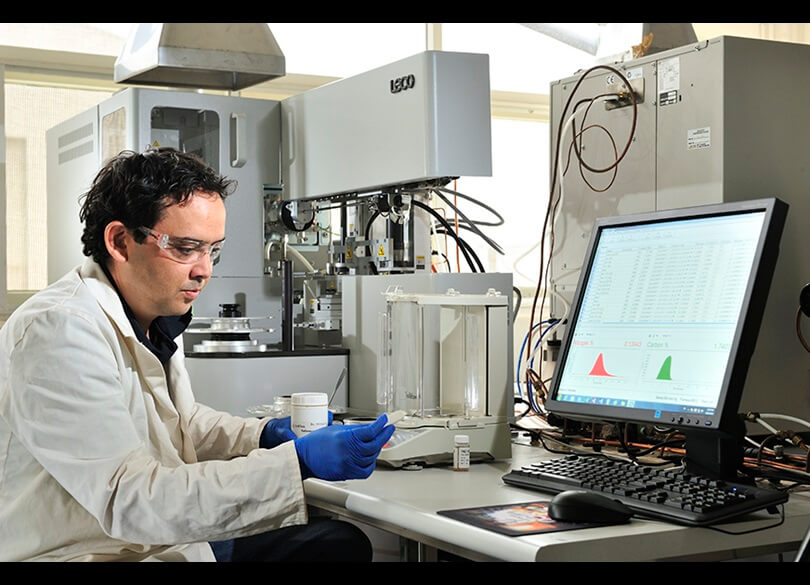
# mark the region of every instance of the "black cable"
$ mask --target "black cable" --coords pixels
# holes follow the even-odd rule
[[[638,113],[637,99],[629,82],[623,74],[615,68],[605,65],[597,65],[585,71],[578,79],[565,103],[560,119],[557,134],[557,143],[554,147],[550,194],[547,208],[541,232],[540,249],[540,272],[538,276],[538,282],[533,299],[529,323],[527,352],[531,353],[532,343],[531,343],[539,294],[542,288],[544,292],[540,310],[541,320],[547,289],[543,288],[543,277],[549,278],[545,271],[553,256],[554,246],[553,221],[552,223],[550,247],[548,262],[544,264],[545,238],[550,219],[552,219],[556,208],[554,193],[559,169],[559,147],[563,139],[562,133],[568,109],[579,88],[589,74],[600,69],[605,69],[617,74],[630,94],[633,104],[633,120],[627,143],[622,152],[611,165],[603,169],[595,169],[581,161],[584,166],[593,172],[605,172],[618,165],[627,153],[634,137]]]
[[[661,462],[639,462],[639,464],[648,467],[662,467],[670,465],[673,465],[673,461],[665,460]],[[682,459],[678,461],[678,465],[682,465]]]
[[[810,344],[804,337],[801,330],[801,318],[803,311],[803,307],[800,307],[797,313],[796,318],[796,329],[799,340],[802,345],[806,351],[810,352]]]
[[[377,210],[372,214],[367,223],[364,234],[365,240],[368,241],[370,240],[370,233],[373,222],[381,215],[381,211]],[[370,247],[367,243],[365,247],[366,250],[366,254],[369,259],[371,271],[375,276],[378,272],[376,265],[371,257],[372,255]]]
[[[628,423],[624,423],[624,430],[621,430],[620,423],[616,423],[618,434],[620,444],[627,454],[633,463],[648,466],[660,466],[669,464],[670,462],[661,463],[651,462],[639,462],[637,458],[654,452],[663,447],[677,445],[683,445],[685,439],[666,440],[641,450],[636,447],[632,447],[626,443],[625,436]]]
[[[487,210],[498,218],[498,222],[496,223],[477,220],[473,222],[477,225],[491,226],[496,227],[504,224],[505,222],[504,218],[494,209],[485,204],[480,201],[469,196],[444,187],[439,187],[438,190],[463,198]]]
[[[418,201],[412,200],[412,205],[421,209],[429,213],[443,225],[447,231],[448,235],[450,235],[459,243],[459,247],[465,258],[472,272],[476,272],[476,267],[473,262],[463,244],[461,244],[459,238],[452,229],[444,218],[443,218],[434,210],[428,206]]]
[[[579,173],[584,183],[593,191],[597,193],[605,192],[614,184],[618,171],[618,167],[613,167],[613,175],[611,178],[609,183],[603,188],[596,188],[587,178],[584,173],[581,156],[577,155],[580,162],[578,166]],[[614,140],[612,135],[604,126],[598,125],[590,125],[581,129],[580,135],[586,131],[592,129],[601,129],[606,133],[613,147],[614,153],[614,157],[618,156],[615,140]],[[570,145],[573,146],[574,142]],[[574,149],[576,151],[575,146]]]
[[[471,246],[463,239],[459,237],[456,237],[456,241],[458,242],[459,246],[464,248],[467,252],[473,259],[478,267],[478,271],[482,273],[486,272],[480,259],[477,254]],[[440,228],[435,230],[437,234],[446,234],[448,233],[445,228]],[[453,232],[448,235],[453,235]]]
[[[585,162],[581,157],[580,153],[575,146],[574,150],[581,165],[590,171],[596,173],[602,173],[612,169],[620,163],[626,154],[632,142],[632,139],[635,132],[637,121],[637,99],[633,90],[625,76],[619,71],[609,66],[595,66],[583,74],[577,84],[577,88],[580,83],[589,72],[599,68],[605,68],[612,71],[617,74],[628,91],[633,103],[633,118],[631,124],[631,128],[627,142],[620,156],[615,159],[613,163],[601,169],[592,167]],[[597,96],[592,98],[592,102],[598,98],[604,96]],[[571,97],[575,94],[572,92]],[[574,92],[577,90],[575,86]],[[562,127],[562,119],[560,125]]]
[[[434,193],[456,212],[458,215],[466,221],[468,226],[483,239],[494,249],[500,254],[504,256],[504,252],[500,246],[483,233],[470,219],[465,215],[440,191],[434,189]]]
[[[466,223],[459,223],[458,227],[459,227],[460,230],[464,230],[469,231],[475,233],[478,235],[473,228],[469,227]],[[499,244],[490,238],[491,241],[497,245],[499,245]]]
[[[764,439],[759,445],[757,451],[757,467],[761,467],[762,463],[762,458],[764,450],[768,441],[778,441],[778,436],[774,434],[771,434]]]
[[[516,304],[513,308],[512,314],[512,318],[513,324],[515,319],[521,307],[522,301],[522,294],[517,286],[513,286],[513,292],[517,294],[517,300]]]
[[[377,210],[372,214],[367,223],[364,234],[366,240],[370,240],[370,233],[372,225],[376,218],[381,215],[381,211]]]
[[[481,220],[474,220],[460,219],[458,224],[470,222],[474,225],[479,225],[495,227],[504,225],[505,219],[495,209],[472,197],[445,187],[437,187],[433,188],[422,188],[409,190],[410,193],[416,193],[425,195],[429,195],[435,190],[437,190],[457,196],[467,200],[481,207],[496,216],[498,222],[489,222]]]
[[[777,527],[783,524],[785,519],[784,508],[784,504],[780,504],[780,519],[777,523],[762,527],[745,531],[736,532],[730,531],[716,527],[712,526],[706,526],[705,528],[719,532],[729,535],[742,535],[749,534],[773,528]]]
[[[643,456],[654,452],[664,447],[673,446],[683,446],[685,439],[673,439],[671,440],[663,441],[640,451],[635,452],[635,456],[638,457]],[[649,465],[646,462],[645,465]]]
[[[782,468],[764,468],[761,465],[754,468],[744,466],[751,464],[744,463],[741,471],[750,478],[766,479],[770,481],[789,481],[804,485],[810,485],[810,478],[795,474],[802,473],[797,470],[793,470]]]
[[[479,273],[485,273],[486,271],[480,259],[470,244],[460,237],[457,236],[457,240],[460,245],[466,248],[468,253],[475,262]]]
[[[448,272],[452,272],[452,268],[450,263],[449,260],[445,254],[440,252],[436,250],[432,250],[431,254],[434,255],[441,255],[444,259],[447,264],[448,268]]]
[[[628,423],[624,423],[624,430],[621,430],[620,423],[616,423],[618,434],[620,444],[632,461],[637,464],[648,466],[663,466],[672,463],[668,461],[663,463],[649,462],[640,462],[636,458],[647,455],[667,446],[683,445],[686,439],[672,439],[663,441],[640,450],[636,447],[632,447],[625,442],[625,435]],[[636,449],[633,451],[630,449]]]
[[[461,223],[459,224],[458,225],[459,229],[464,230],[466,230],[475,233],[475,230],[468,226],[462,223]],[[470,247],[468,248],[470,252],[474,252],[472,246],[468,246]],[[445,232],[440,232],[443,233]]]
[[[569,446],[569,450],[567,451],[560,450],[556,450],[549,448],[546,444],[544,439],[548,438],[555,441],[562,445],[568,445],[562,442],[551,437],[546,436],[542,431],[537,434],[539,442],[542,444],[544,449],[552,453],[559,454],[570,455],[574,454],[579,455],[591,455],[591,453],[579,453]],[[595,455],[597,453],[592,453]],[[534,432],[532,435],[534,436]]]
[[[672,465],[672,461],[654,462],[641,462],[636,460],[637,457],[645,455],[664,447],[683,443],[683,439],[668,440],[648,447],[640,451],[630,452],[630,446],[626,444],[622,431],[617,432],[621,446],[625,451],[628,457],[611,457],[609,454],[602,451],[594,451],[590,452],[584,451],[572,451],[578,455],[594,455],[603,456],[611,460],[628,462],[651,467],[659,467]],[[615,427],[619,428],[619,423],[615,423]],[[607,425],[612,423],[603,423]]]
[[[530,403],[526,400],[522,398],[515,397],[514,404],[523,404],[527,409],[520,413],[515,415],[515,421],[519,420],[524,417],[527,413],[531,412],[531,407]],[[521,430],[529,430],[514,424],[509,423],[511,427]]]
[[[632,463],[632,461],[626,458],[613,456],[606,452],[593,450],[589,451],[582,450],[578,450],[556,438],[546,435],[541,432],[540,441],[544,448],[552,453],[574,455],[588,457],[602,457],[611,461],[614,461],[626,463]],[[548,448],[543,438],[548,439],[566,446],[571,450],[567,451],[553,450]],[[666,462],[658,465],[671,465],[671,462]]]
[[[636,458],[636,454],[632,452],[627,444],[626,444],[624,435],[626,434],[627,430],[627,423],[625,423],[623,429],[622,428],[621,423],[616,422],[617,433],[621,447],[623,448],[625,452],[632,462],[637,464],[639,463]]]
[[[800,306],[800,310],[806,315],[804,316],[810,317],[810,284],[806,284],[800,292],[799,300]]]
[[[448,231],[445,227],[435,228],[435,233],[438,235],[449,235],[455,239],[457,244],[463,253],[465,253],[465,259],[468,254],[473,259],[479,272],[484,272],[483,265],[477,255],[471,247],[466,241],[459,237],[452,230]]]
[[[504,255],[504,252],[500,245],[491,238],[485,234],[478,228],[476,224],[463,215],[461,211],[456,207],[443,195],[439,191],[434,192],[464,220],[459,222],[459,228],[463,229],[467,229],[473,232],[480,237],[499,254]]]
[[[590,110],[594,103],[602,98],[614,96],[618,97],[617,93],[607,93],[598,95],[588,98],[584,98],[579,101],[573,106],[571,117],[570,115],[572,130],[572,142],[569,146],[564,170],[562,172],[563,175],[567,174],[568,169],[570,165],[571,151],[576,150],[577,154],[577,158],[581,160],[582,141],[582,137],[585,131],[585,121]],[[576,130],[576,120],[571,118],[575,115],[583,104],[587,104],[581,123],[582,127],[578,133]],[[600,125],[593,125],[590,127],[598,127],[604,129],[610,136],[610,132]],[[576,148],[577,139],[579,142],[579,149]],[[618,156],[618,152],[616,152],[614,158]]]
[[[607,186],[601,189],[597,189],[589,182],[584,173],[583,168],[587,167],[584,162],[581,155],[583,136],[586,131],[592,129],[600,129],[605,132],[613,145],[614,153],[614,158],[618,158],[618,153],[615,142],[611,133],[603,126],[599,124],[585,125],[586,118],[591,108],[596,101],[602,98],[614,96],[619,98],[619,94],[613,93],[607,93],[584,99],[579,102],[574,106],[572,114],[576,112],[579,107],[582,103],[589,102],[581,121],[581,128],[579,132],[576,131],[576,120],[572,120],[572,129],[573,137],[571,145],[569,148],[568,158],[570,159],[571,146],[572,147],[579,162],[578,168],[583,181],[589,188],[595,192],[605,192],[611,187],[616,178],[618,170],[617,166],[612,166],[613,176]],[[577,138],[581,147],[577,148]],[[606,170],[610,170],[609,166]]]
[[[458,228],[470,231],[482,238],[486,243],[500,254],[504,254],[503,250],[498,243],[484,234],[477,228],[475,224],[486,225],[502,225],[498,224],[472,221],[473,225],[469,225],[471,220],[464,216],[458,224]],[[481,272],[485,272],[483,265],[471,246],[467,244],[467,251],[475,258]],[[460,215],[462,213],[440,193],[436,191],[436,194]],[[459,195],[469,200],[476,201],[469,197],[448,189],[442,189],[451,193]],[[503,218],[494,210],[492,210],[501,220],[503,223]],[[420,193],[429,193],[432,191],[426,190],[419,190]]]

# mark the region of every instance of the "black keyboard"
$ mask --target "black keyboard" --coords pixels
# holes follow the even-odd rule
[[[786,502],[788,498],[787,492],[713,479],[683,472],[611,460],[604,457],[571,455],[567,457],[531,464],[512,471],[502,478],[505,483],[538,491],[556,493],[572,489],[597,492],[624,503],[637,514],[682,524],[704,526],[727,520]]]

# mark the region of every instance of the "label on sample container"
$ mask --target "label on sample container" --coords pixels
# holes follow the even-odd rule
[[[299,437],[319,429],[328,425],[328,396],[324,393],[294,393],[291,398],[291,420],[290,422],[291,430]]]
[[[706,127],[702,128],[699,128],[687,130],[687,150],[694,150],[703,148],[707,148],[711,146],[711,142],[710,127]]]
[[[453,454],[453,469],[456,471],[468,471],[470,467],[470,449],[469,444],[465,446],[455,446]]]

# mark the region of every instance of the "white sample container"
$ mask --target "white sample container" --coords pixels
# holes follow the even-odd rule
[[[457,471],[469,471],[470,465],[470,440],[468,435],[455,435],[454,438],[453,465],[453,469]]]
[[[291,427],[296,436],[300,437],[306,434],[328,425],[328,397],[326,393],[294,393],[291,398]]]

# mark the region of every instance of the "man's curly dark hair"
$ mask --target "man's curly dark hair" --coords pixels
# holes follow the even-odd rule
[[[132,231],[141,226],[151,228],[159,221],[167,207],[184,202],[195,192],[200,191],[219,195],[224,200],[235,189],[235,181],[221,176],[197,156],[164,147],[148,150],[142,153],[124,151],[109,160],[96,176],[89,191],[84,194],[79,218],[85,224],[82,238],[84,255],[91,256],[98,264],[104,264],[109,256],[104,241],[104,229],[111,221],[118,220]],[[134,236],[137,242],[142,242],[146,236],[134,230]]]

